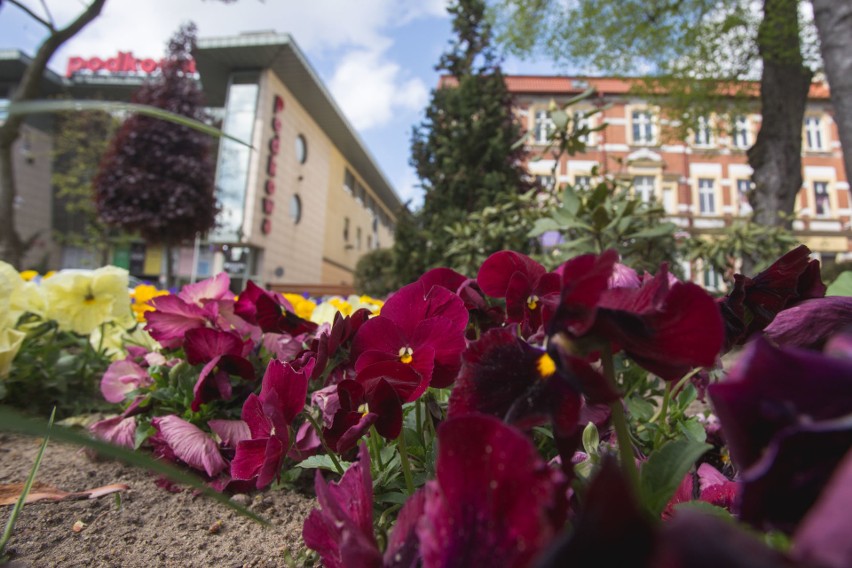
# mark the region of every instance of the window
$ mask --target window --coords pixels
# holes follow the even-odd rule
[[[574,125],[574,129],[578,131],[585,128],[589,128],[591,125],[588,117],[587,117],[585,112],[577,112],[573,114]],[[585,134],[578,137],[579,141],[586,145],[590,144],[590,134]]]
[[[298,224],[301,218],[302,212],[302,205],[301,200],[298,194],[294,194],[291,199],[290,203],[289,214],[294,223],[294,224]]]
[[[706,117],[702,116],[698,118],[698,119],[694,136],[694,145],[699,146],[708,146],[712,144],[712,134],[709,122]]]
[[[806,145],[808,150],[818,151],[823,149],[823,141],[820,117],[814,116],[808,116],[805,120]]]
[[[367,235],[367,241],[366,239],[367,248],[368,250],[372,250],[372,246],[373,240],[372,235]]]
[[[708,266],[703,270],[703,285],[705,289],[714,291],[719,289],[721,283],[719,275],[712,267]]]
[[[633,188],[636,196],[639,197],[642,202],[647,203],[653,200],[655,195],[655,178],[652,176],[635,176],[633,179]]]
[[[632,122],[633,144],[652,144],[654,140],[652,114],[648,111],[632,111]]]
[[[555,180],[553,176],[547,175],[536,175],[535,177],[536,181],[542,188],[547,189],[554,189],[555,185]]]
[[[354,175],[350,170],[346,169],[344,177],[344,184],[343,186],[345,191],[351,195],[354,193],[355,181]]]
[[[748,148],[750,144],[748,127],[747,116],[739,115],[734,118],[733,143],[734,147],[743,149]]]
[[[360,227],[356,227],[356,246],[357,250],[361,250],[362,240],[362,231]]]
[[[715,214],[715,197],[714,180],[710,179],[702,178],[698,180],[699,210],[700,214],[707,215],[711,215]]]
[[[739,215],[748,215],[753,211],[748,201],[748,193],[751,189],[751,181],[747,179],[738,179],[737,182],[738,205],[739,209]]]
[[[307,158],[307,143],[305,138],[301,133],[295,138],[295,153],[297,160],[300,164],[304,164]]]
[[[547,110],[539,110],[535,112],[534,139],[537,144],[547,144],[555,128],[555,126]]]
[[[355,186],[354,192],[354,196],[356,200],[359,204],[363,206],[366,200],[366,192],[364,188],[361,184],[356,181]]]
[[[585,175],[579,175],[574,177],[574,187],[580,189],[589,189],[591,186],[591,176]]]
[[[831,209],[828,191],[828,182],[814,182],[814,192],[815,216],[820,217],[829,217],[831,214]]]
[[[343,235],[344,241],[348,242],[349,241],[350,229],[350,220],[347,216],[344,219],[343,231]]]

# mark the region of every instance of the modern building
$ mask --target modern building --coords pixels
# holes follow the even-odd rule
[[[396,218],[403,206],[394,189],[290,35],[266,32],[216,38],[199,38],[194,56],[196,72],[212,113],[220,118],[222,131],[250,145],[223,138],[217,143],[216,188],[222,211],[217,229],[177,253],[176,272],[182,280],[207,277],[221,270],[229,272],[238,288],[247,277],[259,282],[320,291],[351,288],[355,263],[365,252],[392,244]],[[87,260],[85,252],[57,245],[50,237],[64,213],[54,209],[50,182],[51,134],[49,117],[34,117],[25,127],[16,156],[16,175],[19,184],[18,229],[25,239],[35,233],[42,235],[26,259],[35,264],[46,258],[46,269],[79,266]],[[149,75],[157,72],[158,61],[138,58],[121,51],[113,57],[70,57],[65,78],[51,72],[45,74],[43,95],[65,94],[73,98],[126,100]],[[141,278],[158,278],[163,261],[161,249],[140,242],[114,252],[113,260]],[[29,61],[26,55],[14,50],[0,52],[0,98],[8,97]]]
[[[754,142],[761,123],[758,99],[726,125],[720,116],[706,116],[685,141],[672,135],[677,125],[666,115],[663,96],[654,100],[636,95],[631,79],[551,76],[507,76],[506,83],[515,100],[515,112],[523,128],[531,133],[527,147],[534,158],[528,165],[531,174],[550,179],[556,166],[556,183],[589,184],[594,170],[626,180],[644,200],[654,199],[663,206],[671,220],[692,234],[711,234],[752,212],[748,200],[752,171],[747,162],[746,151]],[[795,235],[827,262],[852,258],[852,233],[849,185],[827,87],[824,83],[814,83],[811,88],[803,126],[803,185],[798,196],[796,217],[793,224]],[[548,109],[552,101],[561,108],[565,102],[590,88],[595,88],[596,95],[570,108],[592,127],[606,125],[602,130],[589,134],[585,152],[556,159],[546,152],[548,137],[553,128]],[[702,274],[693,276],[712,288],[718,284],[718,275]],[[604,109],[586,119],[584,114],[596,108]]]

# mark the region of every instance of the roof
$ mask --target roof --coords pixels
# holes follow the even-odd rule
[[[581,93],[590,87],[594,87],[597,92],[604,94],[629,94],[632,87],[639,85],[645,79],[637,77],[607,77],[573,76],[517,75],[506,75],[505,79],[508,90],[514,94],[549,94],[554,95],[563,94],[567,95]],[[829,99],[830,95],[827,82],[812,82],[809,95],[810,99]],[[457,83],[452,76],[441,76],[439,87],[453,86]],[[759,96],[759,83],[752,81],[742,83],[747,87],[752,89],[755,96]]]
[[[0,49],[0,84],[12,84],[17,85],[23,76],[25,71],[32,62],[32,58],[28,56],[21,51],[16,49]],[[46,96],[58,93],[62,90],[63,82],[63,78],[54,72],[48,69],[43,75],[40,85],[41,96]]]
[[[198,39],[194,56],[208,102],[212,106],[224,106],[229,78],[232,72],[270,69],[282,81],[378,197],[394,212],[402,208],[402,202],[366,147],[361,138],[350,124],[302,52],[289,34],[267,32],[234,36]]]

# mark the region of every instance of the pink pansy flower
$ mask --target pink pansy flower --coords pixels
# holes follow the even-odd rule
[[[204,472],[210,477],[215,477],[225,469],[227,465],[219,450],[218,446],[211,436],[204,432],[194,425],[174,415],[153,418],[152,425],[159,431],[151,443],[160,446],[158,453],[160,456],[172,459],[176,458],[193,468]]]
[[[120,403],[124,401],[127,394],[143,387],[151,385],[153,381],[146,371],[139,365],[132,361],[126,359],[113,362],[109,367],[102,378],[100,386],[104,398],[111,403]]]

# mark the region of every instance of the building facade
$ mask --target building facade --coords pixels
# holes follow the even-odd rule
[[[195,55],[195,69],[213,115],[220,119],[222,131],[246,144],[227,138],[219,139],[216,160],[216,193],[222,210],[215,230],[176,252],[174,267],[181,281],[207,277],[223,270],[230,274],[236,289],[247,279],[308,290],[352,287],[355,263],[367,251],[392,245],[396,217],[404,205],[293,39],[287,34],[263,33],[214,38],[199,38]],[[69,57],[67,77],[49,76],[51,91],[79,98],[126,100],[150,72],[156,72],[156,62],[120,52],[112,58]],[[51,211],[50,162],[50,124],[30,122],[22,138],[44,156],[36,168],[16,170],[21,200],[17,212],[19,232],[26,238],[36,232],[49,236],[61,211]],[[114,252],[113,261],[140,278],[155,279],[162,273],[163,250],[139,241]],[[87,260],[84,251],[74,251],[45,240],[43,251],[32,250],[28,262],[46,255],[49,269],[79,266]],[[0,51],[0,81],[10,92],[24,65],[23,54]],[[42,217],[30,220],[37,210]]]
[[[674,135],[676,124],[665,116],[664,99],[652,100],[635,95],[630,80],[611,78],[578,78],[547,76],[507,76],[507,86],[515,98],[516,114],[524,129],[529,132],[528,149],[535,160],[529,161],[530,174],[550,178],[556,166],[556,186],[565,183],[584,185],[592,181],[593,169],[601,174],[610,174],[631,184],[635,192],[645,200],[654,199],[663,206],[672,221],[692,234],[711,234],[752,212],[748,200],[752,171],[747,162],[746,150],[754,144],[761,122],[758,100],[727,124],[714,115],[701,118],[698,126],[685,140]],[[803,126],[802,164],[803,184],[797,199],[797,208],[793,228],[797,238],[828,262],[848,259],[852,250],[849,185],[827,87],[816,82],[811,89]],[[597,95],[570,108],[592,127],[605,125],[603,129],[588,135],[586,151],[572,156],[560,156],[558,162],[544,150],[553,127],[548,111],[552,101],[561,108],[569,99],[592,87]],[[585,113],[601,107],[601,112],[584,119]]]

